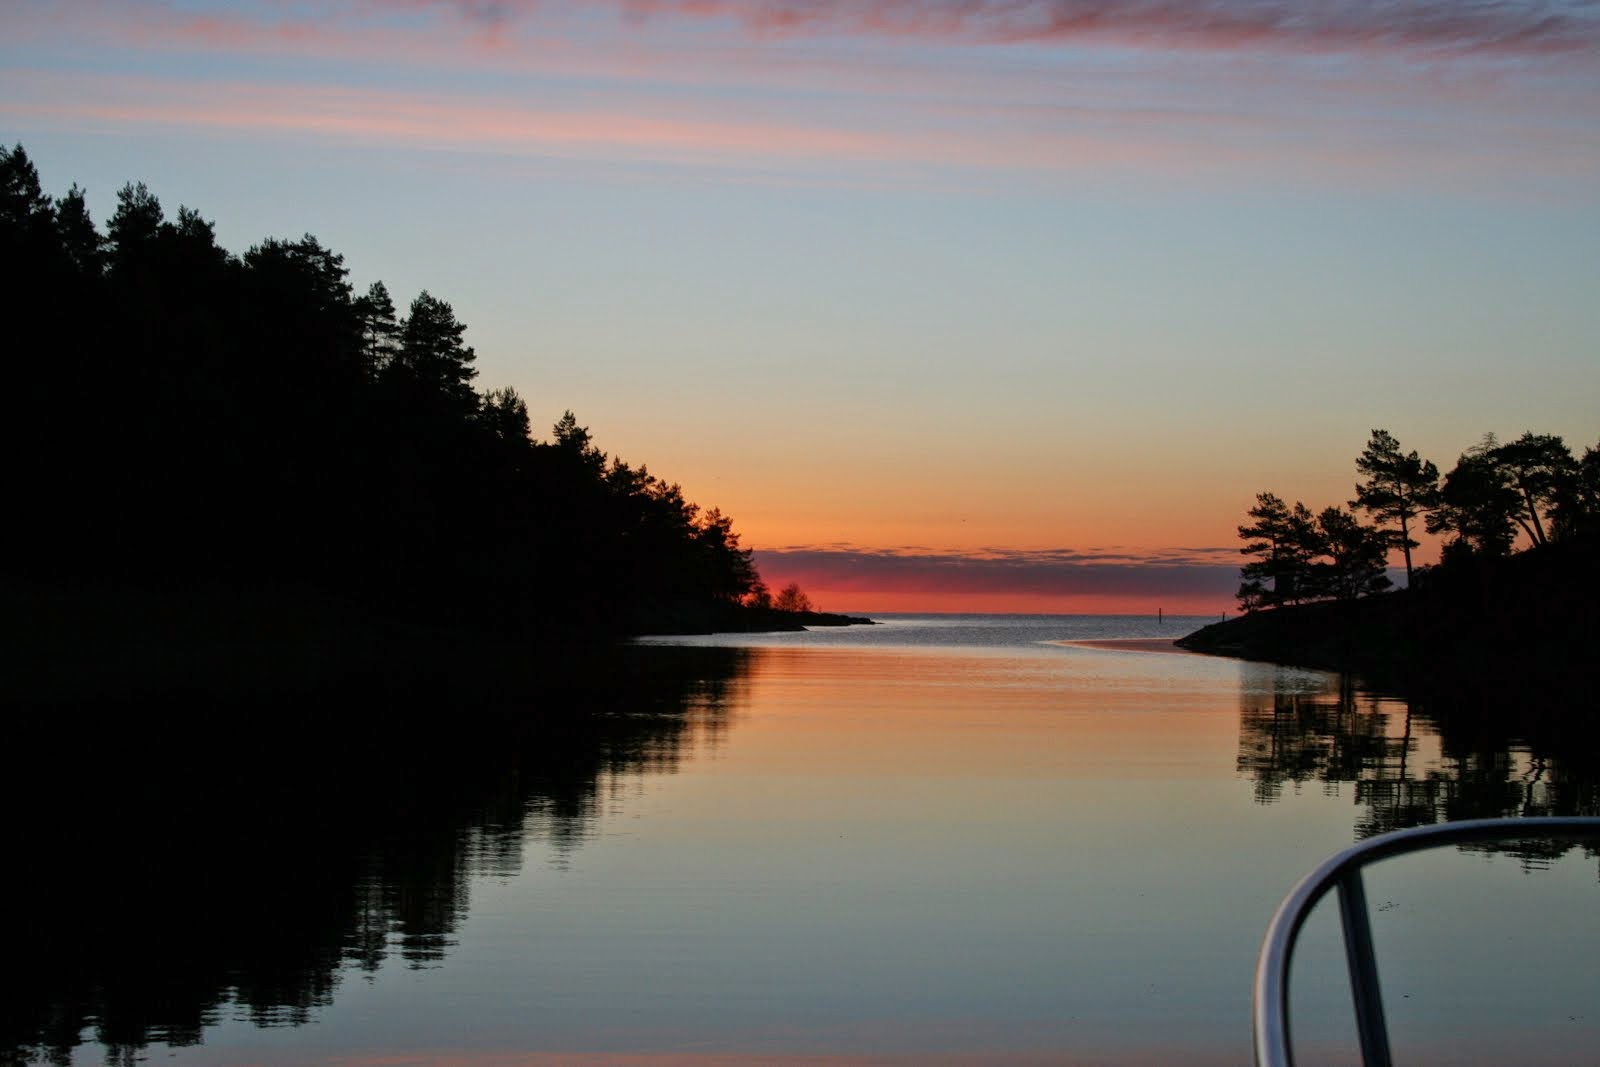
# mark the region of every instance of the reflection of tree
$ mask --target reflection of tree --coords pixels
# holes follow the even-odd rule
[[[149,1043],[195,1044],[207,1026],[231,1015],[263,1025],[298,1025],[331,1000],[345,970],[377,971],[389,958],[417,968],[444,960],[466,911],[473,876],[516,873],[532,840],[568,856],[595,830],[610,796],[626,781],[673,771],[690,752],[718,744],[726,729],[731,685],[745,667],[736,650],[633,649],[509,700],[499,692],[392,695],[381,723],[368,718],[372,693],[282,708],[200,708],[143,703],[73,716],[35,716],[13,738],[31,759],[0,786],[0,840],[13,876],[8,889],[8,978],[0,1034],[0,1062],[19,1056],[66,1063],[86,1033],[103,1046],[109,1062],[132,1064]]]
[[[1266,804],[1280,799],[1285,786],[1319,781],[1329,791],[1352,782],[1358,811],[1354,829],[1358,839],[1409,826],[1476,818],[1545,815],[1588,815],[1600,813],[1600,792],[1593,732],[1578,717],[1538,700],[1519,708],[1504,701],[1474,705],[1462,699],[1404,701],[1363,692],[1347,677],[1328,676],[1319,684],[1314,673],[1280,668],[1257,668],[1272,674],[1245,685],[1241,699],[1238,770],[1254,778],[1256,800]],[[1546,865],[1570,846],[1510,842],[1487,847],[1517,856],[1530,866]]]
[[[1238,768],[1255,779],[1257,800],[1266,804],[1279,798],[1286,783],[1297,787],[1311,780],[1330,785],[1361,780],[1392,761],[1403,767],[1412,742],[1409,736],[1391,737],[1387,705],[1365,693],[1361,702],[1354,687],[1344,684],[1332,693],[1306,688],[1306,671],[1275,670],[1270,693],[1248,685],[1241,702],[1241,735]]]

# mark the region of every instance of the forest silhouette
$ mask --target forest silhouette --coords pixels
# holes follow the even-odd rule
[[[86,590],[131,586],[163,590],[305,588],[390,618],[508,633],[618,635],[731,609],[763,587],[729,517],[688,501],[679,486],[601,451],[570,411],[544,441],[533,439],[525,401],[511,388],[476,389],[475,355],[450,304],[424,290],[400,312],[382,282],[357,295],[341,256],[312,237],[264,240],[238,256],[217,245],[213,224],[186,206],[169,219],[155,193],[140,182],[124,186],[103,232],[92,219],[81,188],[48,197],[24,148],[0,149],[0,256],[6,264],[8,517],[3,558],[12,578]]]
[[[659,629],[825,622],[775,605],[727,516],[687,501],[680,487],[600,450],[570,411],[539,441],[515,390],[477,388],[474,353],[450,304],[425,290],[400,310],[381,282],[355,293],[341,257],[313,237],[265,239],[238,256],[218,246],[213,225],[187,206],[171,217],[144,183],[125,185],[103,230],[91,217],[81,188],[48,197],[25,150],[0,148],[0,242],[9,380],[0,395],[7,473],[0,588],[9,660],[0,685],[15,761],[0,779],[0,851],[19,874],[0,897],[23,924],[13,941],[0,1028],[0,1058],[65,1062],[89,1039],[114,1063],[140,1062],[149,1043],[191,1044],[227,1014],[272,1026],[304,1023],[352,970],[371,972],[388,960],[430,967],[449,950],[471,874],[516,870],[529,839],[545,839],[559,856],[582,844],[609,776],[672,770],[691,747],[716,741],[725,689],[744,668],[738,650],[681,650],[644,662],[614,636]]]

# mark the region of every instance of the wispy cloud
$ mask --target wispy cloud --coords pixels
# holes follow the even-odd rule
[[[1059,109],[1042,114],[991,106],[986,122],[967,105],[914,105],[906,110],[862,104],[827,112],[771,101],[756,109],[737,98],[681,100],[639,92],[549,93],[543,101],[517,93],[199,79],[12,69],[0,72],[0,113],[18,119],[97,126],[146,126],[332,139],[338,142],[491,152],[499,155],[783,171],[793,174],[900,173],[907,180],[927,180],[929,167],[977,175],[1042,175],[1113,171],[1193,175],[1236,172],[1272,165],[1310,175],[1413,176],[1424,168],[1444,176],[1465,165],[1476,175],[1518,178],[1591,174],[1600,166],[1600,130],[1479,123],[1473,133],[1494,129],[1493,149],[1484,149],[1476,139],[1425,137],[1427,125],[1400,117],[1365,123],[1326,119],[1313,143],[1287,130],[1279,116],[1214,113],[1200,109]]]
[[[0,113],[37,119],[254,131],[591,160],[685,164],[879,180],[889,172],[923,182],[934,169],[987,180],[1003,171],[1029,177],[1111,172],[1176,177],[1288,174],[1311,182],[1471,180],[1499,184],[1547,179],[1585,186],[1600,167],[1599,4],[1341,2],[1310,5],[1272,0],[1034,1],[614,0],[558,5],[511,0],[381,0],[155,6],[106,0],[70,5],[26,4],[7,24],[20,65],[0,69]],[[194,56],[186,81],[149,77],[151,54],[172,70]]]
[[[643,158],[685,160],[752,156],[843,159],[903,158],[915,153],[912,145],[870,133],[796,123],[759,123],[712,115],[677,116],[647,105],[618,108],[541,107],[469,94],[241,82],[219,83],[131,76],[71,77],[44,72],[13,72],[6,80],[29,91],[0,104],[0,114],[205,127],[243,131],[285,131],[423,146],[471,146],[505,151],[570,152],[626,150]]]
[[[1322,53],[1382,49],[1453,53],[1492,53],[1523,56],[1592,53],[1600,44],[1600,14],[1591,2],[1556,3],[1509,0],[1462,3],[1455,0],[1341,0],[1313,4],[1298,0],[622,0],[588,6],[615,7],[631,19],[679,18],[732,20],[758,35],[905,37],[987,43],[1026,42],[1109,42],[1162,49],[1281,50]],[[501,26],[514,19],[533,17],[545,6],[532,0],[434,0],[485,26]],[[389,0],[394,6],[413,9],[427,5],[419,0]]]

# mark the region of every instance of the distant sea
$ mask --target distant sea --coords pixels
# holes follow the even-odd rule
[[[1055,643],[1073,641],[1180,638],[1216,620],[1217,616],[1168,615],[1158,620],[1156,615],[1082,614],[935,614],[851,612],[874,620],[874,626],[818,627],[799,633],[753,634],[727,634],[640,638],[640,644],[657,644],[752,647],[1005,649],[1014,651],[1045,650]]]

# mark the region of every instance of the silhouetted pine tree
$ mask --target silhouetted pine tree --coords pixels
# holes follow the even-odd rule
[[[214,225],[186,206],[171,221],[143,182],[125,185],[102,237],[77,186],[57,201],[45,195],[32,162],[20,146],[0,152],[0,251],[14,281],[2,292],[7,324],[4,448],[11,519],[3,558],[11,573],[124,583],[307,582],[407,615],[449,624],[620,630],[672,603],[731,603],[757,582],[750,556],[721,512],[701,513],[678,489],[601,452],[569,411],[546,444],[532,440],[526,403],[510,388],[475,392],[475,355],[450,304],[423,291],[401,321],[382,282],[355,296],[342,258],[309,234],[297,240],[267,239],[237,258],[216,244]]]

